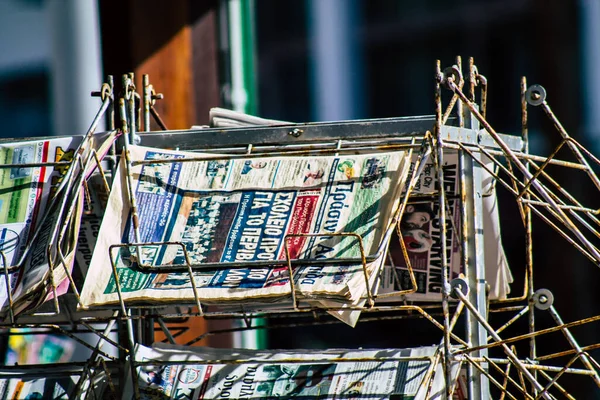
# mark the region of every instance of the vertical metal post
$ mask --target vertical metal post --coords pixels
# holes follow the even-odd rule
[[[143,82],[142,86],[143,86],[142,92],[143,94],[142,98],[143,106],[142,105],[143,113],[143,119],[144,123],[143,127],[144,131],[149,132],[150,130],[150,113],[151,93],[149,81],[149,75],[144,73],[143,78]]]
[[[532,213],[529,204],[524,204],[526,239],[525,237],[526,253],[526,273],[528,285],[527,289],[528,305],[529,311],[528,316],[529,332],[535,332],[535,309],[533,297],[534,293],[532,241]],[[529,154],[528,126],[528,104],[526,99],[527,83],[526,78],[522,76],[521,85],[521,97],[522,119],[522,135],[524,146],[523,153]],[[529,357],[534,361],[537,356],[535,336],[529,340]],[[525,195],[525,199],[529,200],[531,196],[528,191]],[[529,172],[529,162],[525,161],[525,166]],[[533,370],[533,375],[537,380],[537,371]],[[534,394],[536,394],[534,387]]]
[[[441,133],[442,114],[440,81],[438,79],[435,86],[435,107],[436,111],[435,132],[436,161],[438,189],[439,193],[438,197],[440,234],[440,241],[442,276],[442,303],[444,334],[443,340],[444,348],[443,368],[446,385],[446,398],[450,397],[451,388],[453,383],[451,377],[450,338],[449,301],[450,290],[447,251],[447,229],[446,201],[444,185],[443,158],[443,143]],[[440,62],[437,59],[436,66],[436,75],[441,78]]]
[[[466,273],[469,285],[469,300],[483,316],[487,318],[487,312],[486,289],[484,256],[483,197],[482,189],[483,171],[481,166],[472,158],[460,152],[461,178],[464,182],[461,186],[461,197],[464,204],[463,211],[466,211],[466,248],[462,249],[466,252]],[[489,399],[489,379],[478,370],[470,367],[468,378],[469,399]],[[467,339],[471,346],[480,346],[487,344],[487,330],[468,312],[466,322]],[[479,124],[468,108],[464,108],[464,127],[475,131],[479,131]],[[487,356],[487,349],[474,352],[473,357],[482,357]],[[487,371],[487,364],[482,363],[482,368]],[[480,154],[475,152],[474,156],[480,159]]]

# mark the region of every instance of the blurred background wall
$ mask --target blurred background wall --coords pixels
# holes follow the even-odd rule
[[[8,137],[80,134],[85,133],[97,111],[97,100],[90,97],[90,91],[99,89],[102,79],[98,7],[95,1],[62,0],[56,1],[32,0],[5,0],[0,2],[0,117],[3,122],[3,136]]]

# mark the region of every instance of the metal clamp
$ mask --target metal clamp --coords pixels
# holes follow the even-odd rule
[[[455,65],[452,66],[445,68],[443,71],[443,77],[441,83],[449,89],[451,89],[449,83],[452,82],[458,85],[463,80],[462,73],[459,68]]]
[[[540,310],[548,310],[553,304],[554,299],[553,295],[551,291],[547,289],[539,289],[533,294],[532,299],[535,307]]]
[[[450,292],[450,296],[455,299],[459,299],[459,297],[456,293],[456,290],[460,291],[464,296],[467,296],[469,292],[469,287],[467,281],[463,278],[454,278],[450,283],[451,290]]]
[[[538,106],[544,103],[546,96],[546,91],[544,87],[540,85],[536,84],[529,87],[526,92],[525,96],[527,103],[533,106]]]

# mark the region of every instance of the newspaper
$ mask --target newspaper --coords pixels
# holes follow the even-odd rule
[[[67,171],[67,166],[16,167],[0,169],[0,185],[2,189],[0,196],[0,249],[4,254],[7,266],[15,265],[24,251],[40,222],[49,200],[53,197],[56,190]],[[75,149],[81,141],[81,137],[71,137],[46,140],[5,143],[0,144],[0,164],[24,164],[71,161]],[[0,301],[4,307],[8,298],[5,278],[0,279]],[[10,283],[14,290],[17,275],[11,274]]]
[[[76,255],[76,261],[82,277],[86,276],[88,271],[96,241],[104,213],[108,202],[109,188],[107,189],[100,173],[93,173],[90,177],[87,182],[90,197],[87,201],[87,206],[81,220],[81,225],[78,238],[78,245]]]
[[[259,399],[281,397],[287,398],[354,399],[384,399],[388,398],[425,399],[430,381],[432,386],[428,399],[443,399],[444,383],[439,348],[434,346],[409,349],[341,350],[259,350],[194,348],[162,344],[158,344],[153,348],[137,345],[134,359],[144,365],[137,367],[137,379],[142,400],[160,397],[204,399],[237,398]],[[125,386],[123,399],[131,399],[134,393],[130,374]],[[451,366],[452,375],[455,379],[461,364],[457,363]]]
[[[262,118],[244,113],[218,107],[210,108],[209,115],[209,125],[192,125],[190,129],[224,128],[238,128],[256,126],[269,126],[292,125],[292,122]]]
[[[299,294],[306,298],[325,296],[340,299],[360,299],[366,291],[360,248],[356,237],[334,235],[339,232],[354,232],[361,235],[365,256],[372,256],[367,267],[374,272],[386,252],[382,244],[393,225],[393,218],[408,169],[406,152],[394,152],[369,155],[261,158],[180,162],[173,160],[200,155],[135,146],[130,146],[130,160],[160,160],[168,157],[173,161],[134,166],[131,172],[138,206],[140,242],[179,242],[184,245],[144,245],[141,249],[142,263],[152,265],[185,265],[187,253],[192,265],[200,266],[207,263],[260,263],[261,268],[209,269],[194,272],[194,282],[201,301],[246,301],[256,299],[289,297],[290,289],[286,257],[286,246],[290,259],[315,260],[313,265],[298,266],[294,272],[294,281]],[[118,302],[118,295],[114,277],[107,266],[111,263],[110,245],[134,242],[135,237],[130,225],[130,211],[124,166],[122,162],[115,179],[88,274],[81,295],[83,305],[92,306]],[[137,269],[136,250],[125,245],[112,251],[124,299],[159,302],[195,300],[188,273],[142,273]],[[320,259],[350,259],[346,265],[316,264]],[[319,237],[291,237],[284,243],[287,234],[319,233]]]
[[[4,400],[23,399],[70,399],[69,395],[74,390],[76,383],[76,376],[67,376],[52,378],[41,377],[37,378],[30,378],[31,375],[23,371],[23,376],[20,378],[11,378],[3,379],[0,375],[0,399]]]
[[[11,368],[10,372],[0,373],[0,400],[8,400],[27,399],[36,400],[47,399],[56,400],[79,399],[94,399],[117,398],[108,389],[108,379],[105,371],[97,371],[82,384],[80,390],[77,392],[77,384],[84,371],[75,371],[68,369],[63,372],[55,368],[50,371],[48,366],[38,368]]]
[[[486,194],[483,199],[484,236],[486,280],[490,288],[489,299],[504,299],[508,296],[513,278],[501,242],[496,194],[492,176],[484,171],[483,190]],[[414,251],[409,252],[410,260],[422,267],[414,271],[418,287],[416,293],[398,298],[401,300],[438,301],[440,297],[441,272],[439,262],[440,255],[438,247],[438,254],[434,249],[427,253]],[[391,241],[390,251],[393,256],[391,261],[383,269],[380,287],[382,293],[389,293],[411,288],[412,286],[406,263],[400,249],[399,239],[396,235]],[[292,124],[289,122],[263,119],[246,114],[215,107],[211,112],[211,126],[233,127],[244,126]],[[447,193],[455,195],[459,193],[458,180],[458,155],[456,151],[446,150],[444,154],[445,189]],[[459,233],[458,228],[461,224],[447,225],[449,237],[447,260],[451,268],[450,278],[455,277],[464,272],[460,268],[460,247],[458,247]],[[426,163],[413,193],[422,194],[432,194],[437,180],[435,167],[432,161]],[[412,232],[417,235],[410,234],[408,240],[415,245],[419,240],[423,243],[433,242],[434,238],[426,239],[427,229]],[[450,201],[451,214],[447,217],[458,222],[458,211],[455,199]],[[439,230],[435,228],[437,221],[433,220],[430,226],[423,226],[433,231],[428,234],[439,234]],[[492,169],[493,164],[483,156],[483,160]],[[428,263],[429,258],[434,259],[430,270]],[[439,220],[438,213],[428,218]],[[412,172],[417,156],[413,156]],[[406,227],[407,232],[412,230]],[[431,291],[429,288],[431,278]]]
[[[262,118],[235,111],[217,107],[210,109],[209,115],[210,121],[210,125],[213,127],[234,127],[257,126],[259,125],[264,126],[289,125],[293,123],[289,122]]]
[[[85,165],[79,164],[72,168],[70,164],[54,166],[48,163],[73,161],[77,150],[89,161],[92,148],[100,152],[105,152],[116,136],[116,131],[92,135],[86,146],[82,146],[82,137],[78,136],[5,143],[0,144],[0,162],[4,164],[19,164],[24,165],[0,169],[0,184],[4,190],[0,196],[0,249],[6,257],[6,266],[18,266],[18,272],[8,276],[16,312],[21,311],[48,298],[49,269],[48,248],[54,249],[53,253],[56,257],[56,250],[60,245],[67,269],[71,268],[82,209],[82,199],[79,186],[67,192],[67,182],[74,176],[91,173],[94,167],[90,162]],[[56,294],[59,295],[66,290],[65,280],[67,271],[58,267],[52,277],[59,289]],[[8,293],[5,277],[0,278],[0,306],[5,314],[8,304]],[[58,216],[58,205],[63,201],[74,210],[68,218]],[[61,241],[56,240],[57,230],[64,225],[66,227]]]
[[[80,162],[73,164],[67,171],[57,191],[58,201],[52,202],[52,206],[46,210],[45,217],[38,234],[30,243],[31,250],[26,255],[23,260],[19,278],[14,291],[15,311],[19,313],[30,310],[53,298],[65,294],[69,287],[68,275],[72,273],[84,201],[84,192],[83,183],[93,172],[97,166],[93,157],[93,152],[97,152],[99,159],[105,155],[117,136],[117,131],[93,134],[84,140],[76,151],[80,154]],[[60,209],[64,205],[63,213]]]
[[[426,163],[412,194],[418,195],[417,200],[410,200],[399,223],[417,286],[416,292],[405,296],[400,296],[398,300],[431,301],[440,301],[442,289],[441,248],[440,233],[441,229],[439,203],[435,195],[428,200],[422,198],[434,194],[437,184],[437,172],[432,161]],[[483,215],[486,281],[490,286],[490,299],[503,299],[509,294],[512,277],[501,242],[496,194],[492,176],[484,172],[483,187]],[[450,270],[449,279],[455,278],[464,272],[462,266],[461,231],[459,201],[460,193],[459,180],[458,155],[457,151],[447,151],[444,155],[444,189],[447,195],[446,232],[446,258]],[[380,289],[379,293],[389,293],[409,289],[412,285],[404,256],[401,249],[398,236],[394,235],[390,243],[388,262],[382,273]],[[384,298],[388,301],[395,298]],[[415,166],[413,161],[411,169]]]

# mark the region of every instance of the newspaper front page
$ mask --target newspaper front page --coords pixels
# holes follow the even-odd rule
[[[0,169],[0,186],[2,190],[0,197],[0,250],[4,253],[7,268],[16,264],[23,253],[35,230],[39,225],[48,202],[53,196],[67,170],[67,166],[60,166],[20,167],[16,165],[13,167]],[[71,161],[75,149],[81,141],[81,137],[44,140],[4,143],[0,144],[0,164],[24,164]],[[8,299],[5,277],[0,278],[0,301],[4,307]],[[10,283],[13,291],[17,280],[17,274],[10,274]]]
[[[75,152],[79,149],[86,158],[94,148],[102,157],[116,136],[116,131],[94,134],[86,147],[81,147],[82,137],[78,136],[16,142],[0,143],[0,162],[4,164],[17,164],[13,167],[0,169],[0,184],[3,189],[0,195],[0,249],[6,258],[6,266],[19,266],[18,272],[8,276],[16,311],[21,311],[44,300],[49,298],[49,265],[47,249],[61,247],[68,270],[72,267],[76,241],[83,204],[83,199],[79,186],[67,194],[65,190],[71,164],[54,165],[28,166],[37,163],[71,162],[75,156]],[[68,208],[72,203],[74,211],[68,220],[57,220],[57,197],[65,197]],[[54,279],[58,296],[67,290],[65,268],[55,270]],[[7,310],[8,296],[5,277],[0,278],[0,302],[4,314]],[[68,224],[62,241],[52,240],[52,235],[63,224]],[[95,166],[89,162],[81,171],[80,164],[75,167],[82,174],[91,172]],[[3,259],[0,268],[5,268]]]
[[[430,381],[432,386],[428,399],[442,399],[444,390],[444,383],[438,348],[434,346],[409,349],[349,350],[259,350],[195,348],[162,344],[158,344],[151,348],[137,345],[134,359],[144,365],[137,367],[137,379],[142,400],[156,397],[206,399],[235,398],[259,399],[281,397],[285,398],[358,399],[384,399],[388,398],[425,399]],[[129,375],[125,388],[123,399],[131,399],[133,395],[133,386]],[[456,377],[460,364],[452,365],[452,375]]]
[[[280,298],[291,294],[287,266],[269,267],[269,262],[286,260],[286,246],[291,259],[344,259],[360,260],[361,252],[356,237],[334,235],[339,232],[353,232],[362,236],[365,255],[376,257],[367,268],[374,269],[386,251],[381,242],[393,224],[391,220],[398,206],[398,198],[408,170],[406,151],[366,155],[260,158],[180,162],[176,160],[200,155],[131,145],[130,160],[158,160],[151,164],[135,165],[131,171],[138,205],[140,242],[144,243],[157,242],[178,242],[182,245],[144,245],[141,249],[142,263],[152,265],[186,265],[186,254],[193,266],[209,263],[266,262],[264,268],[208,269],[194,272],[194,281],[201,301],[235,301],[264,298]],[[82,303],[87,306],[118,302],[115,280],[111,272],[109,248],[114,244],[134,242],[124,164],[121,164],[114,182],[87,278],[82,293]],[[124,299],[157,302],[195,300],[188,273],[145,273],[136,268],[136,250],[127,245],[112,250]],[[294,272],[294,280],[299,293],[308,298],[322,295],[340,299],[362,298],[366,289],[362,264],[351,262],[343,265],[319,264],[310,265],[297,267]],[[285,240],[286,235],[318,233],[318,237],[291,237]],[[173,162],[159,162],[167,158]]]
[[[107,374],[103,371],[96,371],[91,378],[88,374],[86,382],[82,383],[80,390],[76,394],[78,382],[81,378],[83,371],[77,371],[69,370],[62,373],[55,370],[49,371],[50,367],[44,367],[37,368],[15,368],[8,372],[0,374],[0,400],[68,400],[106,399],[117,398],[109,389]]]
[[[442,259],[440,233],[441,229],[439,203],[436,197],[427,198],[422,196],[433,194],[437,185],[437,172],[432,160],[425,164],[412,194],[418,195],[408,203],[400,222],[400,227],[417,286],[416,292],[405,296],[400,296],[397,300],[432,301],[440,301],[442,292]],[[484,171],[483,188],[483,214],[486,280],[490,285],[490,299],[504,299],[509,294],[512,277],[501,242],[497,201],[492,175]],[[444,155],[444,181],[443,186],[447,195],[446,232],[446,258],[450,271],[449,280],[457,277],[463,272],[461,257],[462,250],[460,244],[461,239],[459,170],[458,155],[457,151],[447,151]],[[382,273],[379,293],[387,293],[410,289],[412,285],[404,256],[401,249],[398,236],[394,234],[390,242],[389,253],[386,265]],[[487,166],[492,168],[492,164],[488,161]],[[394,296],[385,300],[393,300]]]
[[[50,203],[54,198],[68,171],[69,165],[26,167],[19,167],[18,164],[51,163],[56,162],[69,162],[73,159],[74,153],[81,142],[82,137],[63,137],[50,139],[7,143],[0,144],[0,164],[16,164],[14,167],[0,169],[0,184],[3,189],[0,199],[0,250],[5,254],[7,267],[17,265],[34,240],[38,242],[35,252],[45,252],[45,246],[40,241],[43,235],[35,234],[48,224],[48,218],[44,218]],[[13,297],[18,300],[18,292],[22,292],[23,284],[27,285],[27,281],[40,281],[40,275],[21,268],[18,272],[9,275],[10,288],[7,288],[4,276],[0,280],[0,301],[4,310],[8,305],[8,290],[13,291]],[[39,257],[33,257],[36,264]]]
[[[24,258],[20,270],[19,279],[15,287],[13,296],[15,303],[15,309],[18,313],[30,310],[57,296],[65,294],[69,287],[69,281],[67,277],[72,272],[84,203],[84,194],[83,181],[89,177],[97,166],[91,154],[95,151],[100,159],[106,154],[117,136],[118,131],[110,131],[91,135],[84,143],[77,147],[81,162],[76,163],[68,167],[56,191],[57,202],[52,202],[54,208],[47,208],[45,212],[45,218],[40,228],[38,235],[31,240],[30,250]],[[59,212],[64,203],[64,213]]]

